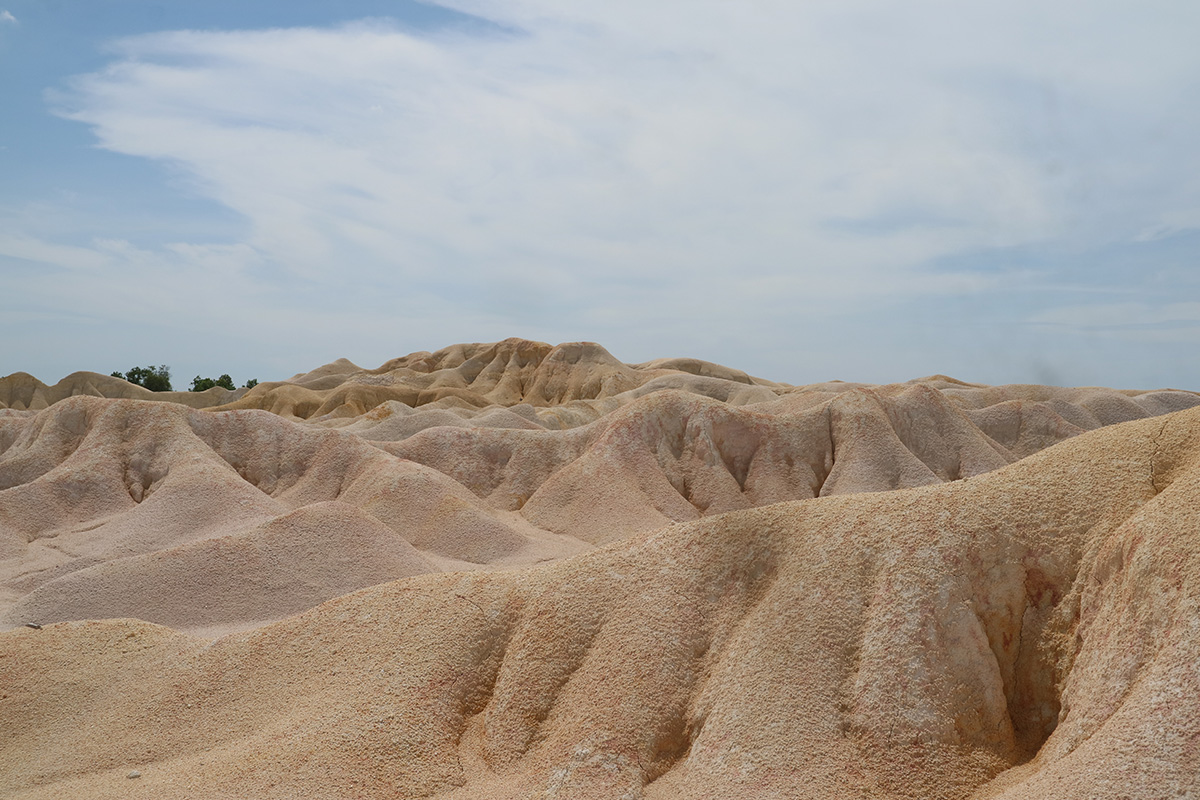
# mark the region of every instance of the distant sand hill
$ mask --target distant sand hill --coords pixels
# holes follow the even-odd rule
[[[77,373],[50,387],[23,373],[0,379],[0,631],[0,796],[19,798],[844,798],[1183,798],[1200,790],[1200,395],[1189,392],[973,385],[938,376],[885,386],[843,383],[786,386],[692,358],[623,364],[597,344],[506,341],[412,354],[367,371],[345,360],[251,390],[156,394],[97,373]]]
[[[89,372],[75,372],[50,387],[27,373],[19,372],[0,378],[0,409],[29,410],[41,410],[70,397],[81,396],[166,401],[198,408],[212,407],[234,400],[244,394],[245,389],[231,391],[221,387],[214,387],[202,392],[154,392],[116,377]]]

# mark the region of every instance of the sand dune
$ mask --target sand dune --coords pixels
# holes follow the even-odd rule
[[[734,383],[750,399],[772,399],[771,382],[751,378],[738,371],[693,359],[673,359],[636,365],[624,364],[596,343],[549,344],[516,339],[496,343],[456,345],[433,353],[423,352],[392,360],[373,370],[360,370],[344,359],[280,383],[262,383],[225,408],[255,408],[302,419],[334,419],[358,416],[391,400],[412,408],[426,407],[479,410],[525,404],[540,408],[559,407],[543,418],[547,427],[567,427],[596,419],[617,405],[610,402],[590,409],[587,401],[602,401],[635,390],[657,379],[707,381],[721,385]]]
[[[236,400],[244,393],[245,389],[230,390],[217,386],[201,392],[178,391],[170,392],[153,392],[122,379],[91,372],[75,372],[50,387],[29,374],[19,372],[0,378],[0,409],[27,410],[40,410],[68,398],[81,395],[85,396],[150,400],[178,403],[195,408],[213,407]]]
[[[360,563],[365,574],[353,578],[351,565],[337,565],[324,594],[297,583],[292,597],[271,593],[279,608],[254,595],[267,585],[237,583],[247,566],[234,550],[254,549],[255,531],[298,510],[336,501],[356,514],[331,514],[293,534],[303,539],[362,536],[369,525],[374,548],[383,546],[377,530],[385,526],[405,549],[420,548],[428,562],[442,568],[522,564],[578,553],[585,545],[569,536],[548,536],[517,515],[488,508],[461,485],[429,468],[394,457],[352,435],[301,426],[265,412],[247,411],[207,414],[173,404],[75,397],[35,415],[4,419],[9,445],[0,456],[0,574],[8,597],[21,600],[0,616],[7,623],[105,617],[147,610],[159,601],[128,596],[127,591],[145,591],[157,599],[170,588],[154,588],[169,575],[190,569],[205,552],[229,555],[208,565],[210,570],[232,569],[231,575],[206,584],[208,595],[192,597],[160,620],[185,628],[218,625],[212,608],[230,608],[229,624],[245,624],[243,607],[263,608],[266,620],[294,612],[358,586],[413,574],[409,561]],[[302,542],[273,556],[282,575],[320,570],[304,562],[309,544],[332,556],[330,542]],[[247,596],[238,602],[223,596],[226,585]],[[196,543],[223,537],[229,540],[197,550]]]
[[[326,521],[332,536],[354,536],[359,526],[383,526],[434,570],[510,567],[550,560],[676,522],[797,499],[914,487],[983,474],[1092,427],[1196,404],[1200,397],[1179,391],[1127,395],[1109,390],[1052,390],[1041,387],[972,387],[940,377],[894,386],[825,385],[806,390],[747,384],[739,373],[698,362],[676,375],[661,375],[632,390],[589,401],[568,394],[563,406],[536,407],[510,392],[517,405],[478,409],[410,407],[389,399],[355,418],[310,419],[249,409],[193,411],[173,403],[70,397],[40,412],[7,411],[0,415],[0,625],[133,615],[187,630],[231,629],[286,616],[354,588],[413,574],[407,567],[360,564],[362,575],[343,564],[317,588],[296,584],[293,594],[243,579],[247,568],[237,552],[253,552],[254,530],[295,510],[336,500],[359,514]],[[200,561],[217,574],[191,603],[165,610],[162,587]],[[345,380],[362,371],[345,360],[297,377],[293,387]],[[528,378],[557,350],[545,345],[541,363],[493,348]],[[592,422],[559,426],[563,409],[586,408]],[[743,404],[728,402],[733,393],[749,387],[773,399]],[[585,376],[614,369],[611,357],[597,356],[598,368],[575,361]],[[464,366],[463,353],[451,347],[431,363]],[[278,567],[281,576],[300,572],[296,563]],[[493,373],[489,387],[513,382]],[[196,546],[209,539],[229,539],[221,545]]]
[[[125,394],[112,383],[62,395],[30,379],[0,381],[0,587],[0,796],[21,798],[212,797],[664,798],[1069,798],[1177,797],[1200,793],[1200,526],[1200,396],[1187,392],[971,385],[939,375],[884,387],[840,382],[790,387],[689,358],[623,365],[596,344],[551,345],[511,340],[410,355],[368,371],[344,359],[211,408]]]
[[[128,796],[399,797],[1168,797],[1197,791],[1196,731],[1200,729],[1197,526],[1200,485],[1200,410],[1098,431],[973,479],[897,492],[847,495],[740,511],[665,529],[532,571],[423,576],[364,590],[274,625],[209,643],[138,621],[68,623],[4,634],[3,787],[14,797]]]

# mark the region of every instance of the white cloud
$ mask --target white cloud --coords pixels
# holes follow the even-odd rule
[[[162,33],[122,40],[106,70],[79,78],[58,102],[64,114],[92,126],[103,148],[174,164],[207,195],[244,216],[250,233],[239,242],[135,249],[118,260],[158,275],[201,274],[228,259],[227,278],[251,293],[257,271],[282,272],[297,286],[315,286],[330,315],[361,302],[360,286],[396,297],[396,314],[456,340],[504,330],[637,342],[636,320],[713,342],[734,326],[773,336],[792,320],[879,307],[897,297],[965,296],[1037,283],[1019,264],[1005,273],[946,268],[960,253],[1050,242],[1081,250],[1182,224],[1200,204],[1200,108],[1189,100],[1200,66],[1190,35],[1200,21],[1200,7],[1177,4],[1162,13],[1132,13],[1125,4],[959,3],[935,0],[899,5],[876,0],[649,3],[621,0],[596,4],[453,0],[442,3],[494,22],[495,26],[419,34],[375,21],[332,29]],[[112,247],[95,245],[95,258],[117,259]]]
[[[1009,147],[989,118],[988,102],[945,80],[962,48],[931,57],[928,18],[896,19],[899,29],[859,28],[854,13],[766,4],[766,14],[734,13],[715,3],[649,12],[631,4],[591,13],[532,5],[467,7],[519,32],[486,36],[451,33],[430,39],[380,26],[231,33],[172,33],[126,40],[123,61],[78,82],[73,117],[92,124],[106,148],[179,163],[219,200],[244,214],[255,224],[252,245],[305,273],[347,253],[415,276],[432,267],[522,274],[570,266],[636,276],[652,273],[722,278],[724,271],[820,276],[855,291],[898,291],[907,283],[879,279],[964,247],[1009,244],[1052,235],[1062,228],[1062,211],[1036,162]],[[984,47],[971,66],[984,71],[998,55]],[[862,228],[853,237],[837,226],[848,219]]]
[[[6,23],[17,24],[18,22],[17,18],[7,10],[0,10],[0,23]]]

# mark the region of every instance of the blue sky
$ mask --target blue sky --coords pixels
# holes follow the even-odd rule
[[[51,383],[74,370],[168,363],[180,385],[196,374],[278,379],[343,356],[367,367],[415,350],[508,337],[599,341],[624,361],[690,354],[795,384],[834,379],[886,382],[941,372],[967,380],[1200,389],[1195,353],[1200,342],[1200,214],[1200,6],[1186,2],[884,2],[880,0],[563,4],[546,0],[417,2],[152,2],[148,0],[0,0],[0,375],[22,370]]]

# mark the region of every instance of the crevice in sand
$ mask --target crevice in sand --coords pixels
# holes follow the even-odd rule
[[[1169,417],[1164,416],[1158,429],[1152,438],[1152,445],[1153,449],[1151,453],[1149,471],[1151,488],[1155,495],[1160,493],[1167,488],[1167,483],[1159,487],[1159,461],[1161,453],[1161,440],[1169,421]]]

